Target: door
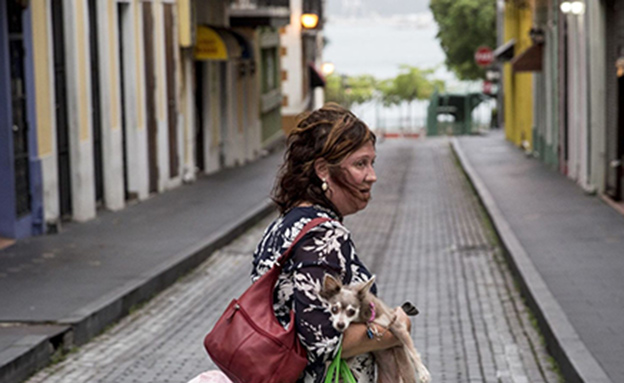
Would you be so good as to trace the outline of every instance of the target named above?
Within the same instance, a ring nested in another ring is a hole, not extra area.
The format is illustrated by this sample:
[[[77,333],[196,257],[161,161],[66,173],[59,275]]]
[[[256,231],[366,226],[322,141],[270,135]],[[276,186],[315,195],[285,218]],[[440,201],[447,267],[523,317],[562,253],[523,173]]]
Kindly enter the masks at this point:
[[[175,57],[174,46],[175,48],[174,33],[173,4],[163,4],[165,33],[165,48],[166,70],[167,94],[168,122],[169,156],[169,171],[170,177],[174,177],[178,176],[179,172],[178,137],[177,132],[177,116],[176,93],[175,70]]]
[[[30,213],[30,204],[31,200],[29,174],[28,130],[26,104],[26,91],[24,67],[25,54],[22,19],[23,8],[14,0],[8,0],[6,6],[9,37],[10,66],[12,111],[12,129],[16,202],[16,216],[20,217]]]
[[[57,141],[58,178],[59,190],[60,214],[61,218],[69,218],[72,212],[71,199],[71,189],[70,154],[67,103],[66,76],[63,12],[63,0],[52,0],[51,4],[52,14],[52,21],[54,53],[55,108]]]
[[[154,64],[154,45],[153,38],[154,28],[152,8],[152,4],[146,1],[143,5],[143,26],[144,48],[145,80],[146,114],[148,150],[149,172],[149,192],[158,192],[158,180],[159,176],[158,171],[157,132],[156,110],[155,99],[156,88]]]
[[[624,199],[622,180],[624,176],[622,164],[624,147],[624,57],[624,30],[624,5],[617,1],[610,0],[606,2],[607,34],[607,66],[606,71],[607,79],[606,83],[607,91],[607,105],[606,109],[607,113],[606,152],[606,177],[605,194],[616,200]]]
[[[612,162],[612,167],[614,174],[615,180],[612,197],[617,201],[621,201],[624,197],[624,169],[623,165],[624,157],[624,75],[620,75],[617,80],[618,88],[618,122],[616,134],[616,143],[615,158]]]
[[[125,3],[117,3],[118,25],[118,29],[119,67],[120,95],[121,109],[122,147],[123,178],[124,184],[124,199],[128,199],[131,198],[129,191],[128,177],[127,148],[127,132],[126,101],[126,85],[125,81],[126,71],[126,58],[124,52],[126,50],[125,31],[125,25],[127,25],[127,19],[129,16],[129,4]]]
[[[99,57],[98,44],[97,15],[97,0],[89,0],[89,30],[90,52],[91,84],[91,97],[92,103],[91,107],[93,134],[93,146],[95,182],[96,203],[101,206],[104,198],[103,175],[102,135],[101,119]]]
[[[569,124],[569,113],[568,80],[568,27],[566,18],[562,17],[559,27],[560,34],[559,55],[559,117],[559,134],[560,138],[558,152],[559,150],[559,167],[561,172],[567,176],[568,170],[569,150],[568,146]]]
[[[219,77],[220,87],[220,123],[219,146],[219,164],[222,169],[225,165],[225,151],[229,149],[229,145],[227,144],[229,131],[229,120],[228,81],[227,70],[228,62],[218,62],[220,78]]]
[[[204,128],[204,62],[198,60],[195,64],[195,107],[196,113],[195,136],[195,163],[197,168],[201,171],[205,171],[205,163]]]

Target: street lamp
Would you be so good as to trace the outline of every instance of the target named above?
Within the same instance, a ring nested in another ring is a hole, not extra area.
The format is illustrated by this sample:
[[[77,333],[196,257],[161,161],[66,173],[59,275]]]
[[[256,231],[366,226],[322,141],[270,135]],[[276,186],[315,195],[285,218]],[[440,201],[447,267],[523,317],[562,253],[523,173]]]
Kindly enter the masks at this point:
[[[585,9],[585,4],[581,1],[574,1],[573,3],[572,1],[571,12],[576,15],[580,15],[584,13]]]
[[[319,18],[318,15],[311,13],[306,13],[301,15],[301,22],[302,26],[306,29],[313,29],[317,27]]]
[[[571,13],[575,15],[580,15],[584,13],[585,9],[585,5],[583,1],[579,1],[577,0],[575,1],[564,1],[560,4],[560,8],[563,13],[565,14],[569,14]]]
[[[572,6],[572,2],[568,1],[565,1],[561,3],[560,7],[561,11],[565,14],[569,14],[571,11]]]
[[[335,72],[335,65],[331,62],[324,62],[321,67],[321,73],[322,71],[323,75],[328,76]]]

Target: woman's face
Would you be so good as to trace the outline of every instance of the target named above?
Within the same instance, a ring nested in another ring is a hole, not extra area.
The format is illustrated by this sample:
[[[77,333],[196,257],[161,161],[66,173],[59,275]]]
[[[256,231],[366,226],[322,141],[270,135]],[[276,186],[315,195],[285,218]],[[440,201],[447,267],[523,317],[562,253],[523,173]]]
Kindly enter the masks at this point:
[[[344,182],[348,183],[353,189],[349,190],[337,183],[330,176],[327,180],[329,187],[327,192],[327,196],[343,216],[347,216],[365,208],[371,197],[371,191],[373,183],[376,182],[376,174],[373,166],[376,157],[375,150],[372,142],[369,142],[345,158],[340,165],[343,171],[345,177]]]

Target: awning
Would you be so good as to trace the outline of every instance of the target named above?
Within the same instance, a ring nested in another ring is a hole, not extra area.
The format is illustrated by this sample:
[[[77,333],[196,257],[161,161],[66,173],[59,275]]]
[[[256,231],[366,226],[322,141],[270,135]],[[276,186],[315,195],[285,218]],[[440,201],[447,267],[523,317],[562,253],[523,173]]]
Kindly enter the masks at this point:
[[[239,33],[231,29],[230,33],[234,36],[241,48],[241,59],[247,59],[254,60],[254,50],[249,40]]]
[[[320,87],[324,87],[326,82],[325,78],[324,77],[315,67],[312,63],[309,63],[308,66],[309,70],[310,84],[312,88]]]
[[[512,67],[514,72],[537,72],[542,71],[543,51],[543,44],[534,44],[523,52],[523,53],[516,57],[511,61]]]
[[[208,60],[223,61],[242,57],[243,49],[237,38],[232,32],[222,28],[212,28],[207,26],[199,25],[196,32],[196,43],[194,53],[195,60],[203,61]]]
[[[512,59],[514,55],[514,49],[516,41],[513,38],[508,41],[502,45],[496,48],[493,53],[495,58],[499,61],[503,62],[508,61]]]

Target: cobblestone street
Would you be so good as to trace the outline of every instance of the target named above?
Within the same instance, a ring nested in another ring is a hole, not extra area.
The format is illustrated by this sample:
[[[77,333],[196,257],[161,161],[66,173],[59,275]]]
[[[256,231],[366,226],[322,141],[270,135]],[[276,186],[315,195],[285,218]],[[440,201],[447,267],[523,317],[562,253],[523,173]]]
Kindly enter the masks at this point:
[[[380,294],[391,305],[399,305],[406,300],[413,302],[421,312],[413,321],[412,334],[435,382],[559,382],[559,377],[555,372],[501,255],[501,251],[485,213],[471,187],[455,160],[446,138],[421,140],[388,140],[378,145],[377,175],[378,181],[373,190],[373,199],[366,210],[346,219],[346,226],[352,231],[359,255],[376,275]],[[100,336],[54,365],[34,375],[27,383],[66,383],[95,382],[118,383],[141,382],[147,383],[185,382],[204,370],[214,368],[202,345],[203,338],[229,301],[248,287],[252,252],[264,229],[273,216],[266,219],[231,244],[218,251],[203,265]]]

